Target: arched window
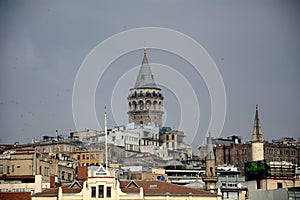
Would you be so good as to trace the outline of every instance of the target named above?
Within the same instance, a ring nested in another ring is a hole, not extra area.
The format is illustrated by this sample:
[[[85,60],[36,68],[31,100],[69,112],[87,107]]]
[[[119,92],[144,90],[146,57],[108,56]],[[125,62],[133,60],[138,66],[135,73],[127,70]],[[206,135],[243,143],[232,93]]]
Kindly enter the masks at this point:
[[[158,109],[159,108],[160,111],[162,108],[162,102],[160,100],[159,105]]]
[[[148,111],[151,107],[151,102],[152,101],[148,100],[146,102],[146,108]]]
[[[134,100],[132,103],[133,110],[137,110],[137,104]]]
[[[157,110],[157,101],[154,101],[153,104],[153,109],[156,110]]]
[[[140,110],[144,110],[144,105],[143,101],[139,101],[139,106]]]

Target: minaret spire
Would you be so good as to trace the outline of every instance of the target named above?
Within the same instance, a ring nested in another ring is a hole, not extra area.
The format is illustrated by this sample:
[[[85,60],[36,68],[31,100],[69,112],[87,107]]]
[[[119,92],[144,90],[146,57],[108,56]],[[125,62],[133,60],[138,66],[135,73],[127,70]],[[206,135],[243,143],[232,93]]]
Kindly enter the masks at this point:
[[[252,142],[262,142],[263,140],[262,132],[261,127],[261,125],[258,112],[258,106],[256,103],[256,109],[254,122],[252,136]]]

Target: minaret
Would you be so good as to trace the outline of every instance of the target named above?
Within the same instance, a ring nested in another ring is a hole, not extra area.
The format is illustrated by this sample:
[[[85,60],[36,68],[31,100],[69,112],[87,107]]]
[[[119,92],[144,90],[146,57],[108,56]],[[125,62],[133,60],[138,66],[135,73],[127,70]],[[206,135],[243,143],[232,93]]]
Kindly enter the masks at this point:
[[[261,127],[261,125],[258,112],[258,105],[256,105],[256,109],[254,122],[252,136],[252,156],[252,161],[264,160],[262,159],[264,159],[263,138]]]
[[[152,124],[158,127],[162,127],[163,103],[164,98],[161,93],[161,89],[157,87],[147,59],[147,52],[146,45],[144,45],[144,55],[141,67],[140,68],[139,73],[136,80],[134,88],[130,89],[130,93],[128,97],[129,109],[127,113],[129,118],[129,123],[133,122],[137,125],[141,124],[145,125]]]
[[[203,181],[204,181],[206,186],[206,190],[213,192],[215,192],[217,191],[216,184],[218,182],[218,178],[215,171],[215,157],[211,138],[211,134],[209,132],[209,136],[207,139],[207,144],[206,167],[206,172],[204,178],[203,176]]]

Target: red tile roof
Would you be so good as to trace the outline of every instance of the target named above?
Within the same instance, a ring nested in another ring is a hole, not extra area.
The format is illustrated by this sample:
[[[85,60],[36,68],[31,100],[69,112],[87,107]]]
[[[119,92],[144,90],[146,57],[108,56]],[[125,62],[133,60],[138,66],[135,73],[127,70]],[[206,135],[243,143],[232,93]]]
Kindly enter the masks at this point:
[[[165,182],[164,181],[152,180],[134,180],[134,181],[139,187],[143,187],[144,194],[145,196],[150,195],[156,195],[169,193],[171,195],[184,195],[193,194],[195,195],[216,196],[216,194],[198,189],[189,188],[182,186]],[[138,188],[131,188],[127,186],[129,186],[131,181],[129,180],[121,180],[120,183],[120,187],[123,193],[139,193],[140,189]]]
[[[35,196],[57,196],[58,194],[58,192],[59,188],[48,188],[39,193],[36,193]],[[71,187],[69,186],[73,184],[66,184],[68,185],[63,185],[62,188],[62,192],[66,194],[67,193],[77,193],[81,192],[82,188],[70,188]],[[79,181],[79,183],[81,186],[82,187],[83,185],[83,181]]]
[[[31,192],[0,192],[0,200],[31,200]]]

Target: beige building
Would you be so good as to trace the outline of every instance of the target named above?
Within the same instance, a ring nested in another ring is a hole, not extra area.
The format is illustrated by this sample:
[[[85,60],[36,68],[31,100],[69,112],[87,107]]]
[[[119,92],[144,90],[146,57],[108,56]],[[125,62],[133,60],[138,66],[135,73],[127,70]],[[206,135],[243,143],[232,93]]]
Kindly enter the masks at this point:
[[[185,136],[183,131],[173,130],[169,127],[164,127],[160,130],[159,141],[160,141],[160,145],[162,148],[167,150],[167,155],[169,160],[172,159],[178,159],[185,160],[189,158],[192,158],[192,149],[191,145],[184,143],[184,138]]]
[[[49,182],[43,182],[42,179],[42,175],[34,175],[36,176],[30,175],[10,175],[8,176],[4,176],[0,177],[0,192],[30,192],[31,194],[41,192],[43,188],[49,188],[50,184]]]
[[[52,155],[39,153],[39,152],[33,149],[29,149],[25,151],[14,151],[6,152],[0,155],[0,176],[29,176],[42,175],[42,183],[50,182],[50,176],[54,176],[58,177],[58,181],[63,182],[69,182],[73,181],[75,172],[76,164],[74,164],[73,160],[59,160],[59,158]]]
[[[87,138],[92,138],[92,137],[102,133],[102,132],[91,129],[85,129],[84,131],[80,131],[72,132],[70,134],[71,137],[75,137],[79,139],[80,141],[84,141]],[[92,142],[97,142],[96,140]]]
[[[80,151],[77,151],[73,152],[73,158],[78,160],[79,162],[79,166],[98,166],[102,165],[103,161],[103,151],[101,150],[84,150]]]
[[[162,181],[151,180],[147,181],[141,180],[117,180],[113,171],[107,171],[102,167],[97,168],[93,166],[94,167],[89,167],[89,171],[87,179],[82,181],[75,181],[71,184],[56,188],[51,188],[44,190],[40,193],[34,194],[31,200],[41,200],[45,199],[50,200],[83,200],[103,199],[126,200],[164,200],[162,199],[171,200],[180,200],[184,199],[195,200],[210,200],[217,199],[216,194],[197,189],[188,188],[183,186],[176,185]]]

